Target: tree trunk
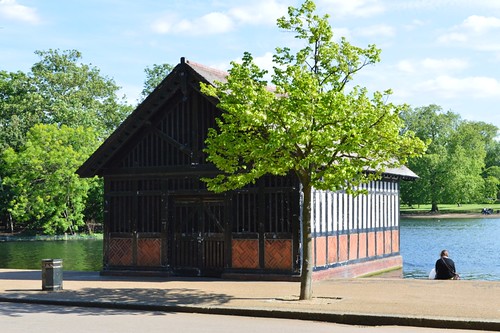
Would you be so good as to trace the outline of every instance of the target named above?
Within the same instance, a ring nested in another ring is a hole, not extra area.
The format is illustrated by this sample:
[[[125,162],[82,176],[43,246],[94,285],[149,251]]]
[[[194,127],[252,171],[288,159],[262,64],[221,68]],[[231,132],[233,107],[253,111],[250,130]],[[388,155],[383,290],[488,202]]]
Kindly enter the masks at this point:
[[[312,259],[312,248],[311,225],[311,196],[312,188],[310,184],[302,184],[303,197],[302,220],[302,270],[301,275],[300,300],[310,300],[312,297],[312,272],[313,268]]]
[[[437,212],[439,211],[438,206],[438,204],[436,203],[432,203],[431,208],[431,212]]]
[[[15,233],[14,232],[14,225],[12,217],[12,216],[9,212],[8,217],[9,225],[11,234]]]

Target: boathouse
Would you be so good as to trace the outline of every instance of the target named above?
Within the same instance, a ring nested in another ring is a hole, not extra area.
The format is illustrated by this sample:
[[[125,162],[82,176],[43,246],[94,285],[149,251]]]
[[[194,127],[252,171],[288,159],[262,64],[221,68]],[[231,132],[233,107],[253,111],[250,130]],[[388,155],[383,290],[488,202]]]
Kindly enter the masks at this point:
[[[220,194],[211,193],[199,178],[214,175],[218,172],[207,160],[203,149],[208,130],[215,125],[215,119],[221,115],[215,100],[200,93],[200,82],[211,83],[225,80],[227,73],[183,59],[162,82],[130,115],[76,172],[82,177],[100,176],[104,178],[104,225],[103,274],[153,274],[198,276],[247,277],[262,279],[293,279],[300,276],[301,249],[300,238],[300,190],[297,178],[292,175],[285,177],[265,176],[254,184],[241,189]],[[313,278],[351,277],[402,266],[399,239],[399,181],[417,177],[408,168],[386,170],[381,180],[364,185],[369,194],[354,197],[346,193],[314,190],[312,211],[314,267]]]

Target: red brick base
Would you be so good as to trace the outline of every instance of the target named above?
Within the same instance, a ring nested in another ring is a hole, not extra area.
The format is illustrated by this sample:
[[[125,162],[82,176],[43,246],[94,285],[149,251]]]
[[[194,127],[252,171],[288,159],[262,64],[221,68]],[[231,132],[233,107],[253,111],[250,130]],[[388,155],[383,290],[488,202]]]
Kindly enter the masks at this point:
[[[388,270],[401,268],[403,264],[402,256],[397,256],[373,260],[359,263],[340,266],[323,270],[313,272],[313,280],[317,281],[334,278],[346,278],[357,277],[368,274],[371,274]]]

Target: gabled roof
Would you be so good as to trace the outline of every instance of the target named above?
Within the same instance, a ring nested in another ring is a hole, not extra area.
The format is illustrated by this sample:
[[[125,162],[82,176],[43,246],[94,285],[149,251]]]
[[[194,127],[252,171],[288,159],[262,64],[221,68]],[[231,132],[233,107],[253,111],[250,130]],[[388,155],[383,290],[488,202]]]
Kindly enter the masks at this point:
[[[216,81],[225,83],[227,80],[228,72],[212,68],[192,61],[187,60],[184,62],[188,65],[196,72],[205,80],[209,83],[213,85]],[[183,59],[181,58],[181,64]]]
[[[403,165],[397,168],[387,168],[384,172],[383,174],[387,176],[396,176],[399,178],[407,180],[412,180],[417,179],[420,177],[407,167]]]
[[[190,61],[186,61],[182,57],[180,62],[155,89],[122,123],[87,160],[76,172],[80,177],[92,177],[96,175],[102,175],[102,169],[107,163],[111,161],[121,147],[139,131],[150,124],[150,119],[160,107],[164,105],[174,94],[180,90],[185,93],[188,85],[199,91],[199,83],[203,82],[212,84],[216,81],[226,81],[227,72],[215,69]]]
[[[104,166],[111,161],[118,151],[122,147],[139,131],[150,124],[150,118],[155,115],[157,110],[165,104],[174,94],[180,90],[185,94],[188,84],[192,88],[199,90],[199,82],[213,84],[217,81],[222,82],[227,82],[228,73],[224,71],[208,67],[204,65],[181,58],[180,62],[155,89],[122,123],[87,160],[76,172],[80,177],[92,177],[96,175],[102,175]],[[390,168],[385,170],[384,175],[389,176],[393,176],[404,179],[415,179],[419,177],[405,166],[397,168]],[[274,87],[269,87],[269,91],[274,91]]]

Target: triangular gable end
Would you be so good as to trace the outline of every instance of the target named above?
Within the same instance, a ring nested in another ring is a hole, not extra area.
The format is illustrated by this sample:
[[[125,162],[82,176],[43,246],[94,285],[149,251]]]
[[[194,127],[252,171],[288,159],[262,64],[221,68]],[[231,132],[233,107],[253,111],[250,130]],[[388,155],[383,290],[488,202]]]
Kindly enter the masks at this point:
[[[216,81],[224,81],[227,73],[185,60],[181,57],[181,61],[161,83],[126,119],[76,172],[83,177],[102,176],[106,169],[117,169],[138,168],[151,168],[179,166],[204,163],[204,157],[201,151],[208,127],[213,126],[215,117],[219,112],[210,112],[210,109],[216,110],[215,106],[217,101],[200,93],[200,82],[212,84]],[[198,131],[198,135],[193,135],[192,131]]]

